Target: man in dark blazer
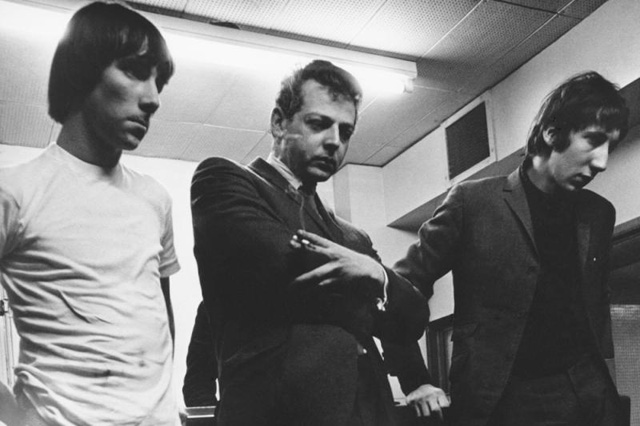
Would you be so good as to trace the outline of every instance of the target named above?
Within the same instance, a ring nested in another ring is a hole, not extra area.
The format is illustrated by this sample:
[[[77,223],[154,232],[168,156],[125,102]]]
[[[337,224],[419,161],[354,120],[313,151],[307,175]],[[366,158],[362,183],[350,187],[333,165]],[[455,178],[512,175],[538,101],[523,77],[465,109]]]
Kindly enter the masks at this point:
[[[393,268],[421,289],[426,298],[433,295],[433,282],[451,270],[454,274],[454,306],[453,353],[450,370],[451,424],[464,426],[593,425],[615,425],[618,412],[618,396],[606,363],[613,358],[607,279],[608,264],[615,213],[613,206],[604,198],[583,188],[599,173],[606,169],[609,152],[626,133],[628,110],[616,87],[595,72],[589,72],[574,77],[563,83],[547,97],[532,128],[526,148],[526,158],[519,169],[508,176],[465,182],[453,187],[442,204],[419,231],[419,239]]]
[[[315,193],[316,184],[328,179],[338,170],[355,127],[361,90],[356,80],[347,72],[326,61],[314,61],[284,80],[271,118],[272,152],[267,160],[257,159],[246,167],[222,158],[211,158],[202,162],[195,172],[192,184],[192,208],[196,256],[204,300],[212,325],[219,372],[220,401],[217,413],[218,425],[286,425],[367,426],[392,424],[392,398],[382,361],[371,336],[399,343],[415,342],[423,332],[428,314],[424,297],[408,282],[382,266],[368,236],[326,209]],[[323,245],[332,252],[332,261],[341,265],[332,269],[330,279],[298,285],[295,278],[327,262],[324,255],[314,252],[310,243],[302,239],[291,242],[298,229],[305,229],[323,237]]]

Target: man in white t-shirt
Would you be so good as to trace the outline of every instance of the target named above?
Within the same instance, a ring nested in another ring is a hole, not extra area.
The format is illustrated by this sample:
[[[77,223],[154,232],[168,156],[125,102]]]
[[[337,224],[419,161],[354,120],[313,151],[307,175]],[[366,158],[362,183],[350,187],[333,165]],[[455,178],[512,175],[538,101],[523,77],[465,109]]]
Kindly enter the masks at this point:
[[[170,198],[165,189],[152,178],[130,170],[119,162],[123,150],[136,149],[148,130],[151,117],[159,107],[159,94],[173,73],[173,62],[164,39],[154,24],[128,7],[118,3],[92,3],[76,12],[58,46],[52,62],[49,85],[49,115],[63,126],[56,143],[49,146],[39,157],[25,164],[0,170],[0,280],[8,293],[16,327],[21,339],[14,391],[20,419],[0,419],[12,425],[121,425],[175,426],[179,424],[178,409],[171,383],[172,365],[172,318],[168,277],[180,269],[174,249]]]

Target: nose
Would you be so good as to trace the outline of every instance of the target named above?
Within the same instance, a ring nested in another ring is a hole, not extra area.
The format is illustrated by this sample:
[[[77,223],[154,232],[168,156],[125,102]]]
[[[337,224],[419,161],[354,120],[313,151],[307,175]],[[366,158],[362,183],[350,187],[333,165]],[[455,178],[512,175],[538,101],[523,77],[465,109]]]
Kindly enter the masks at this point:
[[[327,128],[325,132],[324,144],[325,148],[329,153],[333,153],[340,147],[341,143],[340,133],[338,123],[334,123],[331,127]]]
[[[593,150],[593,153],[590,165],[596,172],[601,172],[605,170],[607,166],[609,153],[609,140],[599,146]]]
[[[151,78],[143,82],[143,89],[140,101],[140,106],[143,111],[152,114],[156,112],[160,105],[159,92],[156,83],[155,79]]]

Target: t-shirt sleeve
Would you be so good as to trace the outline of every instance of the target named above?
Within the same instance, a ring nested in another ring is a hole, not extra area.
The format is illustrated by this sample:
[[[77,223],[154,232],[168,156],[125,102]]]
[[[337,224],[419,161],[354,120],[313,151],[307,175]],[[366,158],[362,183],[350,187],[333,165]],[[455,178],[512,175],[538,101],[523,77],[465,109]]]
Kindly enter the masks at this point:
[[[165,201],[164,217],[163,219],[164,227],[161,239],[162,250],[160,257],[160,277],[165,278],[171,276],[180,270],[180,266],[174,246],[173,225],[171,200],[168,194]]]
[[[19,218],[19,207],[17,201],[4,188],[0,187],[0,259],[1,259],[15,249],[18,243],[20,235],[22,232],[22,224]]]

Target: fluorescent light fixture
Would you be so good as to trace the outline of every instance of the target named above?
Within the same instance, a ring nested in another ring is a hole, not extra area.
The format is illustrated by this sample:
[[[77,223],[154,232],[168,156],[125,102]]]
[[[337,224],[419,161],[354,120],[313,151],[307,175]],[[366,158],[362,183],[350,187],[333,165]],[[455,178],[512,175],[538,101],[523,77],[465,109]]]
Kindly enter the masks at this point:
[[[222,27],[155,14],[147,14],[161,27],[178,65],[181,60],[198,61],[251,69],[257,72],[286,74],[296,67],[307,63],[314,59],[326,59],[354,74],[363,86],[366,94],[400,93],[411,90],[413,80],[417,75],[417,68],[414,62],[333,47]],[[0,32],[8,29],[13,32],[57,42],[74,10],[78,8],[78,3],[67,0],[34,0],[30,3],[19,3],[0,0]]]
[[[365,93],[400,93],[411,90],[413,80],[418,73],[414,62],[396,60],[358,52],[301,42],[258,34],[256,43],[255,33],[251,33],[252,41],[247,41],[244,33],[238,30],[214,27],[210,32],[216,35],[188,34],[177,30],[164,32],[172,53],[176,59],[180,59],[253,69],[259,72],[285,75],[298,66],[302,66],[314,59],[325,59],[348,70],[357,78],[364,88]],[[241,37],[233,40],[229,37]]]

